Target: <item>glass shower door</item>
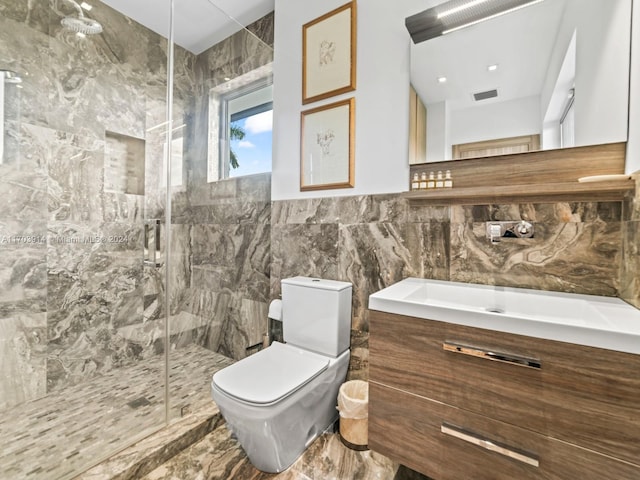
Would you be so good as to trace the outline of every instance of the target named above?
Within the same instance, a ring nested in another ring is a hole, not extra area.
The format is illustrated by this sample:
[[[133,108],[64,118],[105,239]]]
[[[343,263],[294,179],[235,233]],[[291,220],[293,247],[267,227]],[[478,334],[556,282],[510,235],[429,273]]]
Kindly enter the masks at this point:
[[[0,11],[0,285],[0,478],[67,479],[166,424],[166,365],[165,278],[162,265],[147,255],[158,248],[149,241],[164,223],[167,188],[160,183],[164,141],[154,136],[167,122],[167,39],[126,17],[103,2],[90,2],[91,11],[71,0],[32,2],[2,0]],[[157,9],[169,25],[169,0]]]
[[[273,19],[266,12],[252,12],[254,24],[245,29],[208,0],[198,12],[188,8],[194,2],[154,1],[156,24],[144,26],[144,18],[128,18],[133,3],[121,0],[51,1],[0,0],[0,361],[0,478],[67,479],[191,412],[208,414],[215,409],[208,390],[212,373],[255,350],[265,331],[268,298],[270,174],[225,179],[229,167],[219,162],[229,144],[228,132],[220,132],[219,108],[224,92],[271,78]],[[208,26],[199,43],[187,45],[186,40],[195,24]],[[176,27],[169,26],[174,2]]]

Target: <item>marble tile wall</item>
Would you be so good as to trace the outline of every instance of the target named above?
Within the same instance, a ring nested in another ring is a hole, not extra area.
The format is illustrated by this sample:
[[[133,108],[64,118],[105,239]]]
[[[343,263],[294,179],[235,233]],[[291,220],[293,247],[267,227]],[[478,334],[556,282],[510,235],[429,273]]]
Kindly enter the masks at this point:
[[[176,220],[184,223],[172,225],[174,236],[183,235],[182,245],[172,245],[172,268],[182,272],[182,280],[174,280],[170,287],[176,296],[175,310],[170,313],[187,312],[194,316],[200,327],[194,340],[209,349],[236,359],[244,358],[247,354],[247,348],[262,341],[262,336],[267,330],[267,316],[271,254],[270,247],[270,174],[262,174],[215,182],[197,190],[197,204],[188,206]],[[176,250],[184,252],[176,258]]]
[[[621,292],[620,275],[623,252],[622,245],[623,227],[621,202],[593,202],[452,206],[435,206],[412,204],[396,195],[381,195],[329,198],[272,202],[271,257],[271,297],[276,298],[280,292],[280,279],[295,275],[308,275],[353,282],[352,359],[349,378],[368,378],[368,321],[367,304],[369,295],[408,276],[579,293],[619,296]],[[534,222],[537,232],[533,240],[507,239],[493,246],[485,237],[485,222],[489,220],[508,220],[524,219]],[[637,271],[629,271],[628,275],[637,277]]]
[[[273,14],[270,14],[200,54],[194,64],[195,87],[191,95],[190,110],[185,117],[188,156],[185,160],[185,173],[187,180],[184,190],[173,194],[172,217],[171,277],[170,281],[171,315],[189,315],[196,327],[190,334],[190,340],[237,360],[247,355],[247,347],[260,343],[267,330],[267,311],[269,298],[271,190],[271,174],[262,174],[209,182],[207,176],[209,161],[218,161],[208,152],[210,91],[216,86],[270,64],[273,58]]]
[[[368,374],[368,295],[408,276],[418,276],[417,263],[412,257],[408,242],[409,233],[408,210],[406,202],[397,195],[357,196],[273,202],[271,240],[272,255],[271,276],[271,297],[276,299],[281,292],[280,281],[284,278],[300,275],[348,281],[353,284],[351,347],[352,351],[349,377],[366,379]]]
[[[622,235],[623,242],[622,265],[620,278],[621,298],[640,309],[640,265],[640,173],[636,173],[634,176],[636,183],[635,197],[627,198],[623,205],[623,212]]]
[[[166,119],[166,40],[99,2],[89,16],[104,25],[102,34],[81,39],[61,28],[60,17],[72,13],[64,2],[7,0],[0,7],[0,67],[22,73],[23,86],[6,101],[12,113],[7,154],[0,168],[1,217],[0,226],[0,354],[4,371],[15,373],[0,380],[0,409],[80,382],[92,376],[163,352],[164,293],[169,295],[171,347],[196,342],[238,359],[244,356],[246,347],[260,341],[265,330],[270,256],[270,175],[207,184],[207,108],[210,88],[223,82],[225,77],[240,75],[272,61],[273,15],[269,15],[217,45],[197,56],[176,46],[174,81],[174,125],[183,125],[182,181],[172,185],[172,214],[170,290],[165,293],[164,280],[166,265],[158,269],[143,267],[142,258],[145,219],[163,219],[166,208],[166,179],[162,176],[165,134],[160,126]],[[144,192],[114,192],[104,174],[106,139],[114,137],[144,145]]]
[[[0,407],[13,405],[81,382],[93,376],[158,353],[158,344],[133,335],[148,317],[158,318],[162,311],[147,304],[145,294],[155,290],[154,273],[142,269],[143,223],[146,211],[159,216],[163,211],[163,188],[155,174],[162,167],[163,137],[147,134],[147,129],[165,121],[166,71],[166,40],[98,1],[90,15],[104,26],[103,34],[82,39],[60,28],[60,17],[72,13],[64,2],[6,0],[0,8],[0,67],[18,72],[22,77],[18,114],[11,133],[18,146],[0,167],[0,191],[1,195],[0,242],[0,350],[3,372],[0,382]],[[145,141],[146,197],[104,189],[105,132]],[[193,90],[193,75],[183,74],[181,68],[192,67],[195,56],[177,48],[176,110],[180,116],[191,108],[186,93]],[[7,369],[23,373],[6,376]]]

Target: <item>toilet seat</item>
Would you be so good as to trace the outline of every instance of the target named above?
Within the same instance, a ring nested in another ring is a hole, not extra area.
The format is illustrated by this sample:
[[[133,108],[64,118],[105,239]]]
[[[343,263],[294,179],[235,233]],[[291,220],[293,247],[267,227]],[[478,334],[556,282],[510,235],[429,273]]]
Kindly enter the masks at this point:
[[[275,403],[299,389],[325,370],[329,364],[329,358],[290,345],[274,342],[271,346],[259,352],[217,372],[213,377],[213,383],[226,394],[246,403],[261,405],[267,405]]]

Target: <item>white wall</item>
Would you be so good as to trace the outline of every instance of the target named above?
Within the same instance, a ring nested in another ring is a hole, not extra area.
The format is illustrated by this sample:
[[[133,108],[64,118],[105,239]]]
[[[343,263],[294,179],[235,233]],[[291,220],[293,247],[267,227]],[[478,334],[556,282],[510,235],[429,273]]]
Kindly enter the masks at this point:
[[[576,61],[575,104],[576,126],[575,136],[577,145],[585,145],[625,141],[627,137],[627,107],[629,87],[628,74],[629,48],[629,34],[628,21],[631,2],[626,0],[607,2],[599,0],[572,0],[568,2],[565,18],[572,18],[570,23],[564,22],[560,28],[541,98],[541,112],[547,111],[555,83],[576,24]],[[604,35],[609,30],[610,36]]]
[[[628,111],[629,79],[628,72],[630,35],[628,21],[630,14],[630,6],[628,2],[616,2],[617,8],[602,8],[601,13],[591,16],[578,28],[576,45],[577,53],[576,65],[575,132],[576,145],[595,144],[626,140],[628,117],[622,113]],[[610,32],[610,37],[605,36],[605,32]],[[601,35],[592,35],[596,31]],[[599,2],[603,5],[609,2]],[[607,119],[603,124],[602,119]]]
[[[538,96],[530,96],[503,102],[495,102],[464,109],[452,110],[447,107],[446,102],[427,105],[427,162],[435,162],[452,159],[452,145],[541,133],[541,122],[539,106],[540,100]]]
[[[626,173],[632,173],[640,171],[640,1],[635,0],[633,12],[632,51],[631,83],[630,102],[629,129],[629,137],[627,146]]]
[[[448,110],[446,102],[438,102],[427,106],[426,162],[435,162],[450,159],[452,155],[451,154],[450,142],[448,140],[449,125],[448,118]]]
[[[409,59],[409,36],[404,25],[404,15],[394,2],[359,0],[357,7],[358,24],[357,33],[357,82],[355,91],[303,106],[301,102],[302,90],[302,25],[344,4],[347,0],[275,0],[274,83],[274,107],[272,200],[312,197],[355,195],[407,191],[409,171],[408,159]],[[355,188],[300,192],[300,111],[352,97],[356,98],[355,165]]]
[[[497,138],[506,138],[525,135],[540,134],[541,124],[538,96],[530,96],[509,101],[480,104],[471,108],[451,111],[450,145],[489,140]],[[500,133],[496,137],[496,132]]]

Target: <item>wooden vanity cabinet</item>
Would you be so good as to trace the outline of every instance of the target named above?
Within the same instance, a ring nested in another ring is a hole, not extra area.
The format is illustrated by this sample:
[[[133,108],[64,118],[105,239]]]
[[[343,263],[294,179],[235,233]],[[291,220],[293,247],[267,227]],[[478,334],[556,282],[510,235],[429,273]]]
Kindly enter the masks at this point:
[[[640,356],[625,353],[462,326],[400,315],[370,311],[370,362],[369,447],[437,480],[450,478],[497,479],[640,479]]]

